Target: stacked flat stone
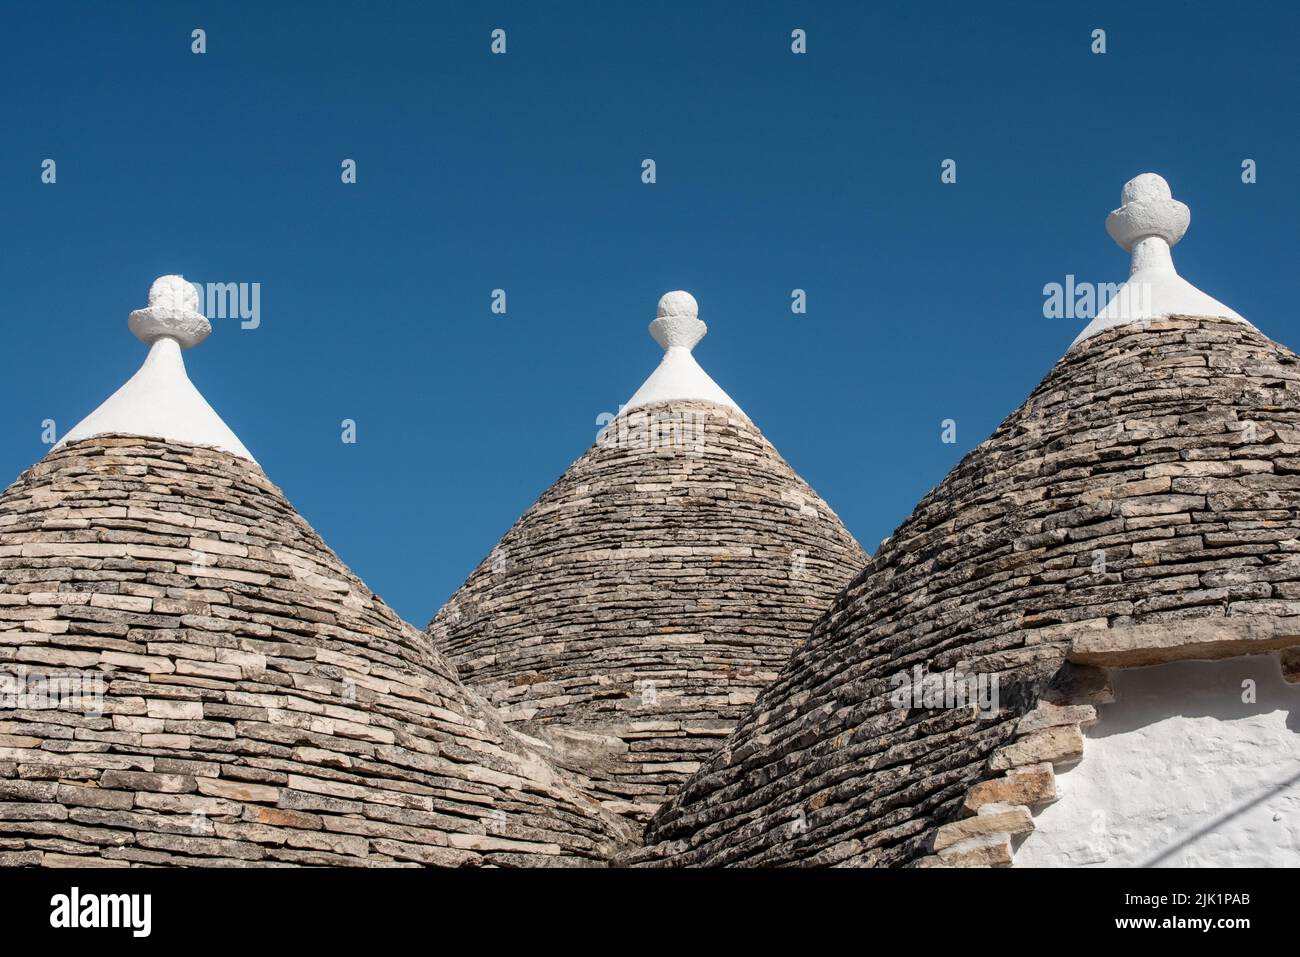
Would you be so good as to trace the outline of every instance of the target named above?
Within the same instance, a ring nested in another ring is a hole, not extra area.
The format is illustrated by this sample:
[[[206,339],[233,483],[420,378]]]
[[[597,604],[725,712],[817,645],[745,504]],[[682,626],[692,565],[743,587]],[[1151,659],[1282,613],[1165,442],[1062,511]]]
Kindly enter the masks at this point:
[[[1009,863],[1002,844],[982,844],[980,835],[1023,833],[1029,816],[1023,806],[1051,798],[1051,767],[1078,759],[1093,700],[1103,700],[1104,674],[1088,661],[1142,664],[1143,658],[1078,650],[1110,649],[1119,634],[1148,633],[1167,643],[1194,639],[1182,655],[1216,657],[1215,646],[1258,634],[1262,651],[1293,640],[1300,611],[1300,360],[1240,320],[1176,316],[1119,325],[1090,335],[1064,356],[1023,405],[928,494],[833,605],[715,756],[655,815],[645,834],[645,846],[619,860],[652,865],[833,865],[894,866],[924,863]],[[953,670],[999,677],[1000,709],[985,719],[972,708],[896,707],[891,700],[899,676],[919,666],[928,675]]]
[[[100,436],[66,443],[19,478],[0,498],[0,673],[29,681],[37,675],[103,675],[102,707],[83,710],[24,708],[0,712],[0,865],[516,865],[597,863],[630,836],[628,828],[541,759],[455,678],[454,670],[341,563],[254,463],[230,452],[139,436]]]
[[[547,745],[552,761],[579,773],[610,809],[642,821],[710,754],[775,675],[834,596],[867,560],[831,509],[801,480],[745,415],[732,405],[681,398],[626,409],[517,523],[436,616],[428,631],[454,662],[464,682],[485,694],[506,721]]]

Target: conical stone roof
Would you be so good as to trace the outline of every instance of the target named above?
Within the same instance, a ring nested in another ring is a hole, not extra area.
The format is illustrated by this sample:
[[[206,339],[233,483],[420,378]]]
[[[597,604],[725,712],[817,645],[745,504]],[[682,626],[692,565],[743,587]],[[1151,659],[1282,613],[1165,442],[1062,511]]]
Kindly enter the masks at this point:
[[[662,364],[594,444],[519,520],[430,623],[430,635],[455,663],[463,680],[486,695],[509,723],[545,744],[554,762],[580,772],[610,808],[643,820],[718,744],[806,635],[808,627],[867,558],[830,508],[801,480],[739,408],[698,365],[689,351],[705,332],[689,293],[669,293],[650,329],[666,351]]]
[[[0,495],[0,742],[0,864],[520,865],[603,861],[631,832],[505,727],[481,698],[458,683],[453,668],[342,564],[233,438],[206,446],[156,433],[152,412],[143,424],[109,400],[113,428],[141,434],[91,434],[65,441]],[[184,388],[172,375],[129,397],[143,410]],[[189,435],[194,422],[179,416],[161,427]],[[203,401],[198,427],[219,421]],[[158,334],[178,346],[166,324]]]
[[[675,865],[847,864],[873,866],[1010,863],[1010,838],[1032,828],[1028,807],[1054,798],[1052,768],[1078,761],[1095,704],[1108,700],[1106,668],[1274,651],[1297,642],[1300,599],[1300,359],[1224,307],[1207,306],[1212,316],[1178,314],[1183,302],[1215,302],[1188,284],[1163,277],[1165,291],[1145,292],[1142,311],[1087,330],[1020,407],[928,494],[833,605],[719,751],[650,822],[642,849],[628,853],[624,862]],[[1148,209],[1140,246],[1151,237],[1182,237],[1165,214]],[[948,677],[971,693],[943,698]],[[965,675],[997,693],[983,700]]]

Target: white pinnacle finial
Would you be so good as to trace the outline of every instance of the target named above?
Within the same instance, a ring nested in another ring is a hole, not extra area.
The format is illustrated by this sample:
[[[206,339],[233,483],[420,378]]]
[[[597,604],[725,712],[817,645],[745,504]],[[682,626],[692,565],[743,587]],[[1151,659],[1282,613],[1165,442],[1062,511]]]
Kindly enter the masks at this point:
[[[687,316],[698,319],[698,304],[696,300],[690,293],[683,290],[675,290],[664,294],[659,300],[657,308],[657,317],[666,317]]]
[[[677,346],[691,350],[707,332],[707,325],[698,318],[698,303],[690,293],[679,290],[667,293],[660,298],[657,309],[657,317],[650,325],[650,333],[665,350]]]
[[[175,339],[183,349],[198,345],[211,334],[211,324],[199,310],[199,297],[194,285],[180,276],[168,275],[156,279],[150,287],[147,307],[133,311],[129,316],[128,325],[134,335],[148,345],[165,336]]]
[[[702,369],[690,352],[707,332],[707,325],[698,318],[698,303],[690,293],[678,290],[664,294],[659,300],[656,319],[648,327],[652,335],[665,351],[659,366],[624,406],[624,410],[659,402],[692,400],[709,401],[741,411],[737,405]]]
[[[198,311],[199,299],[195,286],[179,276],[163,276],[151,284],[148,307],[131,312],[127,324],[134,335],[151,347],[143,365],[123,386],[69,432],[54,447],[99,435],[122,434],[157,438],[213,447],[252,461],[253,457],[188,379],[181,351],[201,343],[211,332],[211,323]]]
[[[1184,237],[1190,222],[1190,210],[1186,205],[1174,199],[1167,180],[1155,173],[1144,173],[1127,182],[1123,187],[1120,207],[1109,214],[1106,221],[1107,231],[1115,242],[1131,254],[1130,277],[1074,341],[1073,346],[1109,328],[1136,322],[1173,316],[1218,317],[1247,323],[1239,314],[1198,289],[1178,275],[1172,261],[1171,248]]]
[[[1116,243],[1130,253],[1143,238],[1158,237],[1170,248],[1182,239],[1190,223],[1190,210],[1185,204],[1173,199],[1171,190],[1166,180],[1154,173],[1144,173],[1126,183],[1122,191],[1120,207],[1109,214],[1106,221],[1107,230]]]

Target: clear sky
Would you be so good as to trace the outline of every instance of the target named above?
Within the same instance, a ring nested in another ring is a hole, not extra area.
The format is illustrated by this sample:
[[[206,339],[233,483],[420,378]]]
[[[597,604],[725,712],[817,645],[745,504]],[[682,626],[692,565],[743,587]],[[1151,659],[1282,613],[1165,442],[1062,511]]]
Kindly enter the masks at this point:
[[[1,485],[44,455],[42,420],[66,432],[137,370],[146,350],[125,328],[156,275],[261,285],[258,328],[218,318],[211,339],[186,355],[191,378],[327,543],[404,617],[422,626],[523,511],[593,442],[600,413],[617,411],[659,361],[646,328],[663,291],[691,290],[711,331],[695,355],[871,551],[946,472],[1020,403],[1086,321],[1043,317],[1045,283],[1122,281],[1128,260],[1103,229],[1126,179],[1159,171],[1193,212],[1190,232],[1173,254],[1182,275],[1286,345],[1297,346],[1299,4],[864,3],[860,2],[169,3],[6,3],[0,15]],[[506,30],[506,55],[490,53],[492,29]],[[807,291],[807,314],[791,313],[793,289]],[[793,29],[806,30],[807,54],[791,53]],[[193,29],[206,30],[207,53],[191,53]],[[506,314],[491,313],[492,290],[506,290]],[[1242,160],[1256,160],[1257,183],[1242,183]],[[957,421],[957,442],[941,442],[942,420]],[[343,160],[357,161],[357,183],[341,182]],[[956,160],[956,183],[940,182],[944,159]],[[356,443],[342,442],[342,419],[356,421]],[[42,184],[43,160],[55,159],[56,183]],[[645,158],[655,160],[657,183],[641,182]],[[1106,30],[1106,53],[1091,53],[1096,28]]]

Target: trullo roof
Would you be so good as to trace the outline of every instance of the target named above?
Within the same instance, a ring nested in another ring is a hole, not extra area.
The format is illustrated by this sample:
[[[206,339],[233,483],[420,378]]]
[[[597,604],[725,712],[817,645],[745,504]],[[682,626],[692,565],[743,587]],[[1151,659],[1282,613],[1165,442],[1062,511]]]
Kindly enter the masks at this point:
[[[588,451],[522,516],[437,615],[428,630],[468,684],[484,693],[507,721],[544,744],[555,762],[582,773],[609,808],[642,820],[711,752],[776,673],[838,590],[865,564],[866,557],[831,509],[789,466],[735,403],[700,367],[690,352],[707,330],[689,293],[664,295],[650,331],[665,350],[664,360]]]
[[[275,487],[185,377],[179,351],[209,331],[180,277],[163,277],[150,293],[151,304],[173,303],[131,323],[153,346],[146,368],[80,428],[0,495],[0,698],[0,864],[104,864],[503,865],[600,861],[629,836],[628,828],[541,759],[455,678],[454,670],[344,566]]]
[[[1297,356],[1176,275],[1168,250],[1186,227],[1186,207],[1173,200],[1162,178],[1148,174],[1129,184],[1110,224],[1112,235],[1134,254],[1133,298],[1095,320],[1022,405],[930,492],[836,601],[720,749],[651,820],[641,848],[622,860],[661,865],[812,865],[1008,864],[1013,842],[1033,826],[1030,810],[1055,798],[1052,769],[1078,763],[1095,704],[1107,701],[1107,668],[1278,650],[1300,639],[1300,634],[1300,375]]]

